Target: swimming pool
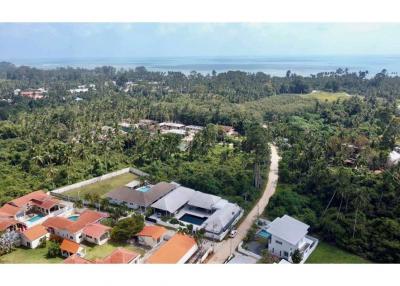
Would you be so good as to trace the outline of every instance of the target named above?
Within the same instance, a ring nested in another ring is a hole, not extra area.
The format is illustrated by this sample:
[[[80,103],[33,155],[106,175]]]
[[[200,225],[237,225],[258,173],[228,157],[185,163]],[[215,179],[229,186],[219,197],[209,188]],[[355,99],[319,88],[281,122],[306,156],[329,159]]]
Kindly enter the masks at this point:
[[[259,236],[263,238],[268,239],[271,237],[271,234],[266,231],[267,230],[262,229],[256,234]]]
[[[44,215],[40,214],[38,214],[30,218],[27,222],[28,224],[32,224],[37,221],[44,217]]]
[[[139,188],[137,188],[137,191],[142,192],[148,192],[150,190],[150,186],[143,186]]]
[[[201,225],[206,219],[207,221],[207,217],[200,217],[190,214],[185,213],[182,217],[181,216],[179,220],[196,225]]]
[[[77,221],[79,217],[79,215],[72,215],[67,218],[72,221]]]

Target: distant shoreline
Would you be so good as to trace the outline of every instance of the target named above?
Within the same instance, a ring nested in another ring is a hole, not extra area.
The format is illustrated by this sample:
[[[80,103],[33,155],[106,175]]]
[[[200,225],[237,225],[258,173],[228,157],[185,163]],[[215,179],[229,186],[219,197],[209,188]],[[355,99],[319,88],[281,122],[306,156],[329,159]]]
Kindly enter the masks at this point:
[[[25,65],[41,69],[52,69],[64,67],[83,68],[91,69],[103,66],[112,66],[118,69],[128,69],[143,66],[150,71],[164,72],[173,71],[179,71],[186,74],[195,71],[204,74],[211,74],[214,69],[217,73],[233,70],[238,70],[251,73],[262,72],[275,76],[284,76],[288,70],[299,75],[307,76],[323,72],[333,72],[340,68],[348,68],[350,72],[355,72],[368,70],[370,76],[375,74],[386,68],[391,76],[400,72],[400,56],[392,55],[383,56],[377,55],[369,56],[275,56],[263,57],[259,56],[249,57],[166,57],[148,57],[136,58],[132,57],[76,58],[30,59],[2,59],[0,60],[10,62],[18,66]]]

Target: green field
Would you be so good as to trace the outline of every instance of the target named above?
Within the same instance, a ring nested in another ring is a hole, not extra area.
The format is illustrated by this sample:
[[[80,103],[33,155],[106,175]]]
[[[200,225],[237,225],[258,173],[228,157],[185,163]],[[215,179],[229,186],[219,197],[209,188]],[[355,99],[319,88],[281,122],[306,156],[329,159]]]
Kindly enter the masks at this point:
[[[330,92],[320,91],[316,91],[302,96],[306,98],[311,98],[316,99],[320,101],[326,101],[331,102],[335,101],[339,99],[347,99],[351,96],[350,95],[344,92],[335,92],[337,93]]]
[[[370,261],[355,255],[342,250],[336,247],[326,243],[320,241],[317,247],[307,260],[306,263],[309,264],[353,264],[370,263]]]
[[[81,243],[85,246],[86,250],[86,253],[85,258],[91,260],[102,258],[106,257],[107,256],[113,252],[117,247],[122,247],[129,250],[133,251],[142,255],[145,253],[144,249],[136,247],[132,245],[128,244],[123,244],[115,243],[111,241],[99,246],[99,245],[90,244],[86,243],[87,242]]]
[[[25,263],[30,264],[34,263],[39,264],[61,263],[64,259],[60,257],[52,258],[46,258],[47,251],[48,251],[47,247],[45,248],[28,249],[26,248],[18,248],[14,251],[6,255],[0,256],[0,263],[19,264]]]
[[[139,177],[131,173],[126,173],[106,180],[88,185],[80,188],[65,192],[62,194],[71,197],[78,197],[83,198],[85,194],[90,193],[96,193],[102,196],[116,188],[123,186],[128,183],[138,178]]]

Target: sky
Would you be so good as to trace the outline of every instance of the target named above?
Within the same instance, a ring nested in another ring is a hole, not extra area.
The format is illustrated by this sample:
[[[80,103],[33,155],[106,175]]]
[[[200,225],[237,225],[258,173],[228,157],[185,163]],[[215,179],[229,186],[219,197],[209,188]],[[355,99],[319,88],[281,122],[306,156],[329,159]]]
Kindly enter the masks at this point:
[[[277,23],[229,23],[225,24],[199,23],[131,23],[0,23],[0,60],[18,59],[112,57],[173,57],[196,56],[202,57],[213,56],[266,56],[333,55],[398,55],[400,50],[400,24],[359,24]]]

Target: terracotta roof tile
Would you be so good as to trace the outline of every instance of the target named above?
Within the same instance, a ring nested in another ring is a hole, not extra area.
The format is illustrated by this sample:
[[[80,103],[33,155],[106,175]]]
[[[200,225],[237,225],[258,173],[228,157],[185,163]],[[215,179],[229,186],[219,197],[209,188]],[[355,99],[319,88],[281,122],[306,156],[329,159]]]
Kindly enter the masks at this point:
[[[19,198],[15,199],[10,202],[11,203],[18,207],[22,207],[34,199],[41,200],[45,198],[49,197],[47,194],[40,190],[39,191],[35,191]]]
[[[105,233],[109,231],[112,228],[98,223],[94,223],[87,226],[83,229],[83,233],[89,236],[96,238],[99,238]]]
[[[64,217],[51,217],[42,223],[42,225],[48,228],[50,227],[56,229],[63,229],[63,230],[67,229],[70,225],[74,224],[74,222]]]
[[[4,231],[5,230],[11,226],[15,225],[19,223],[18,221],[12,218],[1,218],[0,216],[0,231]]]
[[[44,226],[39,224],[39,225],[34,226],[22,232],[22,235],[26,237],[28,240],[32,241],[37,239],[47,234],[48,233],[45,227]]]
[[[76,254],[70,256],[63,261],[63,263],[68,264],[92,264],[93,262],[89,260],[85,259],[81,257]]]
[[[141,232],[136,235],[138,236],[142,236],[151,237],[154,239],[158,239],[164,234],[167,232],[166,228],[162,227],[163,226],[150,225],[148,226],[144,226],[144,227]]]
[[[104,218],[108,217],[108,214],[91,210],[85,210],[79,217],[77,221],[72,224],[67,226],[66,230],[72,233],[75,233],[81,230],[86,226],[89,224],[95,223]]]
[[[96,260],[96,263],[113,264],[127,264],[129,263],[137,257],[140,255],[136,253],[123,248],[118,248],[115,250],[108,256],[103,259],[100,259]]]
[[[180,234],[175,234],[172,238],[158,249],[154,254],[150,256],[146,263],[155,264],[174,264],[179,262],[182,258],[184,256],[195,246],[197,247],[195,240],[192,237]]]
[[[7,203],[8,204],[3,205],[0,209],[0,216],[7,217],[13,217],[19,212],[20,208],[14,206]]]
[[[61,244],[60,247],[61,250],[69,252],[74,254],[78,253],[80,246],[81,245],[73,241],[66,239],[64,239]]]

